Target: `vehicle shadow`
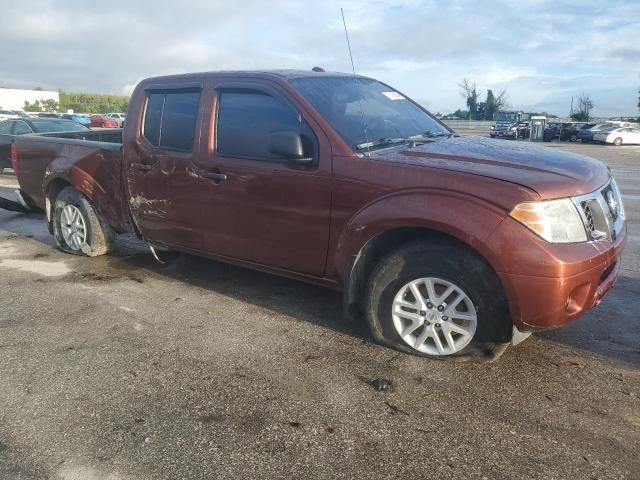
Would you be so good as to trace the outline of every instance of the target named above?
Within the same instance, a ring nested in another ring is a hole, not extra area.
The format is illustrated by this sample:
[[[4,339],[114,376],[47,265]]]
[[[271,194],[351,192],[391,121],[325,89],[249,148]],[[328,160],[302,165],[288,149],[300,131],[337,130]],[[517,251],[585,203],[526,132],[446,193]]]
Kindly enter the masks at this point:
[[[303,321],[310,322],[365,341],[371,340],[364,320],[350,321],[343,316],[341,296],[339,292],[289,279],[187,254],[169,253],[160,254],[165,263],[155,261],[144,243],[130,236],[119,236],[114,253],[110,256],[91,259],[93,271],[107,269],[112,273],[125,273],[129,276],[139,278],[146,274],[164,277],[197,287]],[[640,308],[640,279],[622,275],[613,291],[608,295],[600,306],[577,321],[560,329],[536,333],[538,337],[579,350],[640,367],[640,325],[638,321]],[[24,236],[55,249],[41,216],[12,214],[9,218],[0,216],[0,229],[17,236]]]
[[[176,253],[169,256],[169,261],[164,266],[147,254],[134,255],[120,258],[131,267],[162,275],[242,301],[368,341],[370,337],[365,320],[350,321],[343,316],[341,293],[329,289],[190,255]],[[638,320],[640,309],[640,279],[621,275],[614,289],[599,306],[575,322],[559,329],[535,333],[538,337],[579,350],[626,363],[635,367],[640,367],[640,324]]]
[[[160,254],[160,259],[166,263],[161,264],[148,254],[138,254],[119,258],[130,267],[166,277],[222,295],[304,321],[313,323],[341,333],[365,340],[369,339],[368,332],[362,321],[350,321],[343,315],[341,294],[331,289],[313,285],[188,254],[172,253]]]

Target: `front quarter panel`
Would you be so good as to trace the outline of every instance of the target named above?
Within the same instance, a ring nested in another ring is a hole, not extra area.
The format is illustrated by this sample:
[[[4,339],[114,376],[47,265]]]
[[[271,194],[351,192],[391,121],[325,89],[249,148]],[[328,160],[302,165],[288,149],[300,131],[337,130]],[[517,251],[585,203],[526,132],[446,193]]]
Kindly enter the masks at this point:
[[[472,247],[486,258],[492,255],[487,249],[484,242],[506,216],[505,211],[481,199],[458,193],[435,189],[425,190],[404,191],[383,197],[368,205],[351,218],[344,227],[337,242],[335,260],[333,267],[339,279],[345,278],[345,270],[352,255],[356,255],[367,242],[384,232],[396,228],[411,227],[426,228],[453,236]]]

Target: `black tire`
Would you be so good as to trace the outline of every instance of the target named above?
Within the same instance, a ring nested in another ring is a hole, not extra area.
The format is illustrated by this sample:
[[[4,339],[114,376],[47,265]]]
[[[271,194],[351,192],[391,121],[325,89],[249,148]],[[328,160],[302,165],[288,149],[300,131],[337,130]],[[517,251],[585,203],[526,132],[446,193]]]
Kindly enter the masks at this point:
[[[619,137],[613,140],[615,141],[612,143],[616,146],[621,146],[623,143],[623,139]]]
[[[439,359],[470,358],[493,358],[497,353],[503,351],[506,343],[510,341],[512,326],[505,297],[499,280],[494,272],[480,256],[464,245],[448,239],[437,239],[417,242],[405,245],[381,260],[375,268],[368,281],[365,303],[365,313],[372,335],[378,342],[402,351],[416,355]],[[475,333],[470,343],[460,351],[447,356],[439,355],[430,355],[415,349],[402,339],[393,325],[392,306],[395,295],[405,285],[411,281],[422,277],[437,277],[453,283],[462,288],[474,305],[477,315],[477,324]]]
[[[108,254],[112,248],[114,235],[113,231],[101,214],[89,201],[84,195],[72,187],[67,187],[60,191],[56,198],[52,202],[53,206],[52,217],[54,238],[59,249],[67,253],[92,257]],[[83,221],[86,228],[86,238],[80,249],[73,249],[65,240],[62,232],[61,221],[62,210],[68,205],[72,205],[76,207],[82,216]]]

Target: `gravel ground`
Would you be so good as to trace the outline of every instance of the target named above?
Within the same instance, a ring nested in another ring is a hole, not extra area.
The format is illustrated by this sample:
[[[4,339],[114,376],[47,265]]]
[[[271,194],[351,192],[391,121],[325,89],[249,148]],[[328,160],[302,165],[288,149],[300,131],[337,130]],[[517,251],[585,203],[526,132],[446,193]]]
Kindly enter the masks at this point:
[[[89,259],[57,252],[40,216],[0,213],[0,478],[87,480],[237,478],[538,478],[543,479],[640,478],[640,148],[549,144],[548,148],[565,148],[599,158],[611,166],[624,194],[630,233],[618,286],[596,310],[564,329],[536,334],[492,364],[428,361],[371,344],[363,326],[343,320],[339,295],[331,291],[190,256],[175,257],[165,265],[157,264],[135,239],[121,238],[116,255]],[[366,382],[378,378],[392,379],[393,392],[378,392]],[[11,177],[1,177],[2,195],[10,195]]]

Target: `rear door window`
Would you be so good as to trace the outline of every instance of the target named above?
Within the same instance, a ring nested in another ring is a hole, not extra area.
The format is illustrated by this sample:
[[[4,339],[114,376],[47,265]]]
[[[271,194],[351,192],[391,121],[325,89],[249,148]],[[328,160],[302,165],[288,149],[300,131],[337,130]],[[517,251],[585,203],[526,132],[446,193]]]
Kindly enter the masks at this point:
[[[14,121],[2,121],[4,122],[0,122],[0,134],[8,135],[11,134],[12,129]]]
[[[20,135],[32,133],[33,131],[29,125],[25,122],[21,121],[17,121],[15,124],[14,131],[14,135]]]
[[[200,96],[200,92],[178,92],[174,93],[152,93],[148,95],[143,128],[143,135],[154,146],[171,150],[186,151],[191,151],[193,147]]]

